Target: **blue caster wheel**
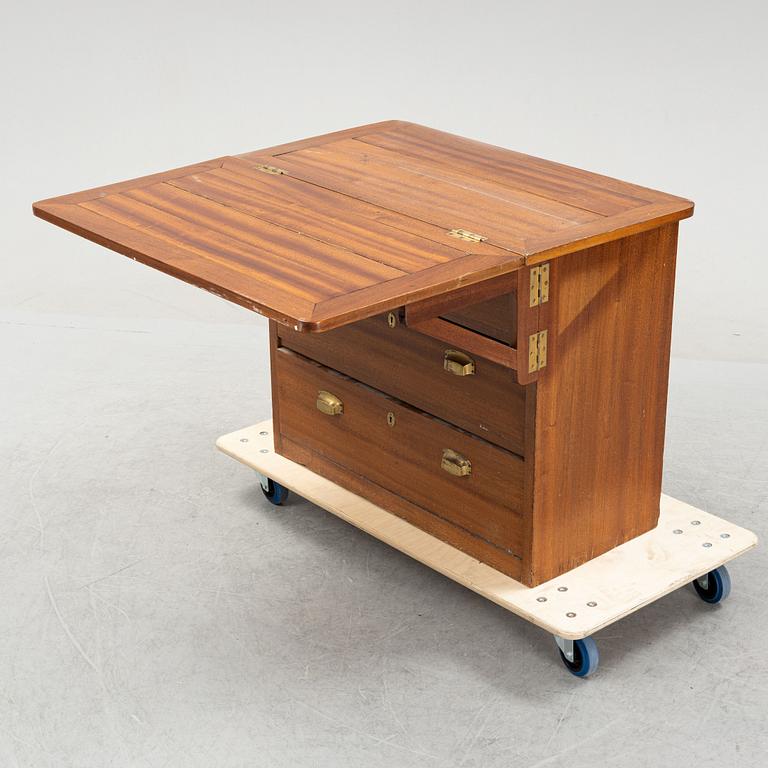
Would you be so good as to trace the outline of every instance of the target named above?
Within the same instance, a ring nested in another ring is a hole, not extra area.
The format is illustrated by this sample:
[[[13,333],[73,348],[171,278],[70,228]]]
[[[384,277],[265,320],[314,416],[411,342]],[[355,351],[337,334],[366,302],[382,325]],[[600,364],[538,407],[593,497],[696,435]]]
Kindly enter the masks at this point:
[[[289,490],[278,483],[269,478],[263,478],[261,484],[261,488],[264,495],[271,503],[278,506],[283,504],[289,495]]]
[[[700,598],[705,602],[711,604],[716,604],[728,597],[731,589],[731,581],[729,573],[725,565],[720,567],[708,573],[692,582],[693,587]]]
[[[595,672],[599,663],[599,653],[594,639],[590,637],[571,641],[556,637],[562,662],[571,674],[578,677],[587,677]]]

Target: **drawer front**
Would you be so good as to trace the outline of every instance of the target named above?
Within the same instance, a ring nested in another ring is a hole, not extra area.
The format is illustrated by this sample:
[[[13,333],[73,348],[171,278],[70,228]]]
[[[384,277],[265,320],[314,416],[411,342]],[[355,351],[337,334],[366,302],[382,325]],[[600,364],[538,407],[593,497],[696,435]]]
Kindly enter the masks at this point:
[[[290,440],[317,453],[434,514],[505,550],[520,553],[523,462],[518,456],[460,430],[290,351],[282,347],[275,356],[275,378],[280,434]]]
[[[524,454],[524,430],[525,388],[515,381],[515,372],[474,356],[474,372],[468,375],[457,375],[466,372],[459,369],[455,373],[445,370],[445,355],[451,346],[405,327],[399,323],[393,328],[389,326],[387,316],[378,316],[321,334],[302,334],[278,325],[279,342],[286,347],[449,422],[520,455]]]

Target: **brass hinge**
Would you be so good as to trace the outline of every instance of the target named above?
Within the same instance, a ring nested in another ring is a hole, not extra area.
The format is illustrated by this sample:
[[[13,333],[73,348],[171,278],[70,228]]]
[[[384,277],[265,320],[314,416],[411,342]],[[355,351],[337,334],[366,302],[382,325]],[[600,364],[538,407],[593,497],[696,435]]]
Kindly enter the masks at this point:
[[[528,372],[533,373],[545,367],[547,363],[547,331],[546,329],[536,333],[529,335],[528,360]]]
[[[530,293],[529,306],[533,307],[547,302],[549,298],[549,274],[550,266],[548,262],[539,266],[532,267],[530,271]]]
[[[253,167],[257,170],[267,173],[277,175],[285,175],[286,173],[284,170],[270,165],[262,164],[254,164]]]
[[[487,237],[473,232],[462,229],[452,229],[447,234],[453,237],[471,242],[482,242],[487,240]]]

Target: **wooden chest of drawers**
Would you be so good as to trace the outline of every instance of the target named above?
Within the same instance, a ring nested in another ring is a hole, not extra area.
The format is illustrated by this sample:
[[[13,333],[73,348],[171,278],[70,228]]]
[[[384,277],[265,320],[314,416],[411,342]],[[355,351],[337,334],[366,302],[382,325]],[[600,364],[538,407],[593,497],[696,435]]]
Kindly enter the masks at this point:
[[[692,214],[693,203],[670,195],[398,121],[357,128],[36,203],[36,215],[269,317],[276,450],[530,586],[548,580],[655,526],[659,513],[670,336],[678,221]]]
[[[323,334],[304,334],[272,322],[273,407],[278,451],[366,497],[522,582],[536,585],[656,526],[659,506],[677,224],[669,224],[548,263],[547,361],[531,382],[522,385],[515,370],[482,357],[489,337],[474,330],[479,315],[498,312],[497,327],[531,282],[531,267],[523,267],[511,303],[479,302],[469,311],[457,311],[438,330],[441,339],[407,325],[409,309],[363,320]],[[444,450],[466,459],[469,474],[463,475],[442,460]],[[521,334],[510,348],[525,349],[533,320],[520,318]],[[328,393],[339,402],[339,413],[319,409],[318,392]],[[476,351],[456,342],[477,340],[451,334],[471,328],[479,341]]]

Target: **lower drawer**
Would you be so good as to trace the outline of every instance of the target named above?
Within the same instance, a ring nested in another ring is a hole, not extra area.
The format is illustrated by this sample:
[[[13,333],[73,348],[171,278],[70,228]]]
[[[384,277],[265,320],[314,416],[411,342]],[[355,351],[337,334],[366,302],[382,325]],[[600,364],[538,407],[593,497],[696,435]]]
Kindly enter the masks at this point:
[[[286,349],[281,347],[274,355],[276,412],[281,436],[340,465],[469,533],[508,552],[520,553],[523,482],[523,461],[517,456]],[[324,399],[341,407],[341,413],[333,415],[318,410],[318,393],[327,393]]]

